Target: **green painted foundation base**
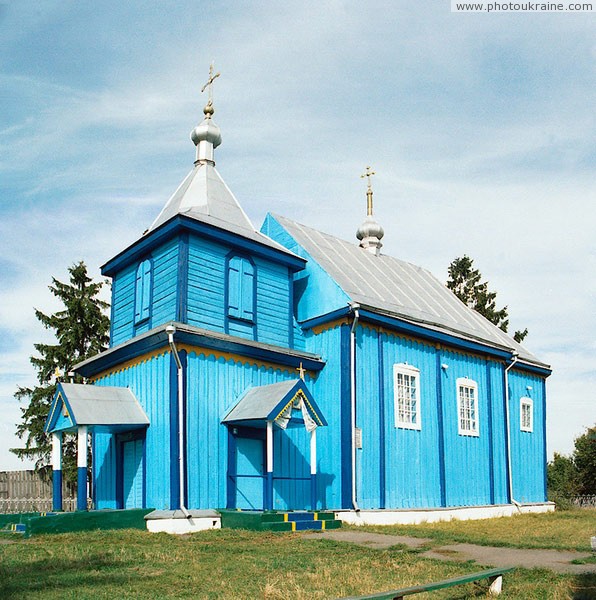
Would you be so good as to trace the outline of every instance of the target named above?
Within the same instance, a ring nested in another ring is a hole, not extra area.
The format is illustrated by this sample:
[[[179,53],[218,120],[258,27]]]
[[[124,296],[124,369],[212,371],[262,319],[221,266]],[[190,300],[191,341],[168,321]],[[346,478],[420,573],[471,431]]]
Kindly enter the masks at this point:
[[[221,520],[221,528],[227,528],[274,531],[295,531],[336,529],[341,527],[341,521],[335,519],[334,513],[328,512],[316,512],[294,511],[283,512],[273,511],[250,511],[228,510],[219,509]]]
[[[51,533],[62,533],[100,529],[125,529],[129,528],[146,529],[144,516],[154,509],[131,509],[126,510],[79,511],[68,513],[28,513],[9,515],[0,515],[0,533],[5,535],[18,534],[28,537],[35,535]]]

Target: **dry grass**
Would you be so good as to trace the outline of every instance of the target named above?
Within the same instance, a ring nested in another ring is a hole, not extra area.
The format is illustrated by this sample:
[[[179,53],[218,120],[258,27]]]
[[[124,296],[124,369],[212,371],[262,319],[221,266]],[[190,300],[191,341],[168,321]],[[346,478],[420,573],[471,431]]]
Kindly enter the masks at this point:
[[[299,535],[227,530],[211,531],[180,537],[129,530],[42,536],[0,545],[0,599],[109,598],[209,598],[322,599],[383,591],[418,583],[436,581],[477,570],[477,565],[429,560],[399,549],[377,550],[323,540],[302,539]],[[546,571],[520,571],[506,575],[504,599],[573,598],[574,587],[596,586],[596,581],[559,575]],[[434,599],[485,597],[484,591],[469,585],[415,597]]]
[[[590,551],[590,537],[596,534],[596,509],[579,509],[543,514],[528,514],[509,517],[471,521],[457,521],[411,526],[403,526],[363,527],[367,530],[378,532],[419,537],[431,537],[437,542],[443,543],[460,542],[486,545],[522,548],[573,549],[580,551]]]

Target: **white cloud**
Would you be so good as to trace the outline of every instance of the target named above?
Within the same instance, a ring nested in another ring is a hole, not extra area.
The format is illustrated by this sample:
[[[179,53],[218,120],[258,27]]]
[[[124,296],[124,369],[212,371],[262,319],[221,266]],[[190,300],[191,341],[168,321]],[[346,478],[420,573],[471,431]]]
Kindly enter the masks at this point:
[[[27,358],[45,333],[33,315],[33,305],[50,312],[55,306],[47,289],[52,274],[65,281],[67,266],[82,258],[97,277],[99,265],[133,241],[151,222],[191,166],[195,154],[187,134],[200,119],[205,98],[198,94],[211,59],[222,73],[215,86],[216,121],[222,127],[223,145],[217,152],[218,168],[256,225],[269,209],[351,240],[364,214],[364,185],[358,177],[367,163],[375,166],[375,211],[386,230],[385,251],[422,265],[444,280],[447,266],[454,257],[468,252],[509,309],[512,328],[529,327],[528,347],[554,366],[550,390],[550,449],[566,451],[581,422],[593,420],[593,382],[589,363],[594,351],[596,285],[593,236],[596,220],[593,173],[595,158],[593,25],[581,16],[542,15],[540,19],[527,15],[459,15],[436,3],[336,2],[255,3],[235,7],[211,6],[206,28],[204,6],[184,1],[174,7],[139,10],[140,3],[110,3],[104,14],[75,2],[12,9],[5,15],[6,51],[0,61],[0,84],[7,94],[0,102],[0,245],[1,249],[0,328],[17,341],[9,351],[0,346],[1,377],[32,375]],[[0,388],[0,403],[11,407],[12,382]],[[94,28],[85,26],[93,12]],[[0,470],[6,456],[0,447]]]

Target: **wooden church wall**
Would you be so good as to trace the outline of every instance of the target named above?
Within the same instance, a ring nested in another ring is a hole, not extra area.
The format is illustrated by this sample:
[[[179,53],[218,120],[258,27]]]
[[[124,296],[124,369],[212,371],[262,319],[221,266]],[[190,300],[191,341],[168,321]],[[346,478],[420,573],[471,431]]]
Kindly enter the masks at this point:
[[[366,351],[373,359],[380,390],[378,394],[370,394],[367,400],[372,411],[371,424],[379,433],[377,470],[371,469],[375,476],[371,484],[371,493],[366,503],[378,502],[382,507],[401,508],[441,505],[440,454],[438,450],[440,437],[438,411],[435,349],[430,345],[366,328],[362,328],[361,334],[363,355]],[[419,408],[420,412],[420,430],[396,427],[393,364],[406,363],[420,370]],[[371,450],[373,445],[373,437],[369,433]]]
[[[509,376],[510,396],[512,468],[514,499],[519,502],[541,502],[546,501],[546,469],[547,457],[546,453],[545,414],[545,383],[544,378],[512,369]],[[521,430],[520,411],[521,398],[530,398],[532,402],[533,416],[533,426],[531,432]]]
[[[307,384],[328,423],[327,427],[319,428],[317,432],[317,497],[319,504],[318,508],[330,508],[349,507],[351,493],[350,406],[349,369],[349,328],[347,324],[336,323],[315,335],[311,330],[305,333],[306,350],[320,355],[326,362],[324,369],[317,373],[315,380],[307,378]]]
[[[169,469],[177,469],[177,431],[175,427],[177,416],[175,410],[175,390],[172,398],[170,383],[171,377],[171,357],[169,351],[157,355],[122,370],[105,375],[96,381],[95,385],[130,387],[148,416],[150,424],[146,431],[144,468],[145,476],[144,492],[145,506],[160,509],[169,508],[171,503],[171,481],[177,482],[177,474]],[[116,447],[116,437],[111,434],[96,433],[94,437],[93,456],[93,470],[96,483],[96,508],[116,508],[117,491],[116,487],[121,467],[121,449]],[[173,494],[177,495],[177,489],[173,489]]]
[[[249,387],[265,385],[298,377],[292,368],[281,368],[256,362],[251,359],[190,349],[186,355],[187,367],[187,399],[186,422],[187,432],[188,508],[210,508],[227,506],[228,428],[220,422],[228,410],[237,403],[240,397]],[[307,443],[302,449],[293,444],[283,444],[277,443],[274,464],[282,464],[291,471],[293,467],[309,460],[309,447]],[[287,498],[286,491],[276,484],[275,491],[279,507],[283,509],[281,498]]]
[[[135,309],[136,275],[140,260],[126,267],[112,278],[112,284],[111,346],[115,346],[126,341],[139,334],[161,324],[176,319],[176,313],[178,265],[178,239],[173,239],[142,258],[151,260],[151,308],[149,318],[140,323],[135,323]]]
[[[361,324],[357,328],[356,345],[357,426],[361,429],[362,448],[357,450],[357,499],[361,508],[402,508],[485,505],[507,503],[508,499],[503,377],[504,364],[475,355],[456,351]],[[307,350],[319,353],[328,364],[312,384],[312,391],[329,423],[319,444],[319,470],[326,473],[327,483],[318,494],[327,507],[350,506],[350,443],[349,324],[334,324],[316,333],[307,333]],[[406,363],[420,370],[420,430],[396,427],[393,364]],[[466,377],[478,385],[478,436],[460,434],[458,430],[457,379]],[[535,493],[528,501],[542,501]],[[535,411],[536,423],[540,422],[541,414]]]
[[[445,474],[445,498],[447,506],[494,505],[494,481],[505,479],[506,471],[495,471],[494,457],[504,456],[505,442],[503,418],[495,418],[495,412],[503,402],[503,395],[497,391],[493,377],[488,377],[486,359],[461,352],[442,350],[441,355],[441,363],[446,365],[448,369],[442,369],[444,456]],[[462,378],[477,384],[477,408],[478,436],[458,433],[458,385],[457,380]]]
[[[291,283],[287,268],[259,258],[249,256],[240,251],[236,252],[225,246],[192,236],[189,241],[189,270],[187,312],[188,324],[196,326],[286,347],[290,346],[293,326],[291,322]],[[228,258],[235,255],[246,257],[254,264],[256,280],[254,324],[231,321],[227,317],[226,303],[227,299],[226,289],[227,281],[226,266]]]

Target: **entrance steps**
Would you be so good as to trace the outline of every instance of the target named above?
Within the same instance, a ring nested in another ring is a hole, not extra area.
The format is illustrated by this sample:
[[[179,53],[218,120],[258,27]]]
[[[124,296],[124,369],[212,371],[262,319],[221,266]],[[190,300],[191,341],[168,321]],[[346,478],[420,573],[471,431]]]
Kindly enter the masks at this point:
[[[219,510],[221,517],[221,527],[256,530],[282,531],[327,530],[341,528],[341,521],[337,520],[333,512],[289,511],[267,511]]]

